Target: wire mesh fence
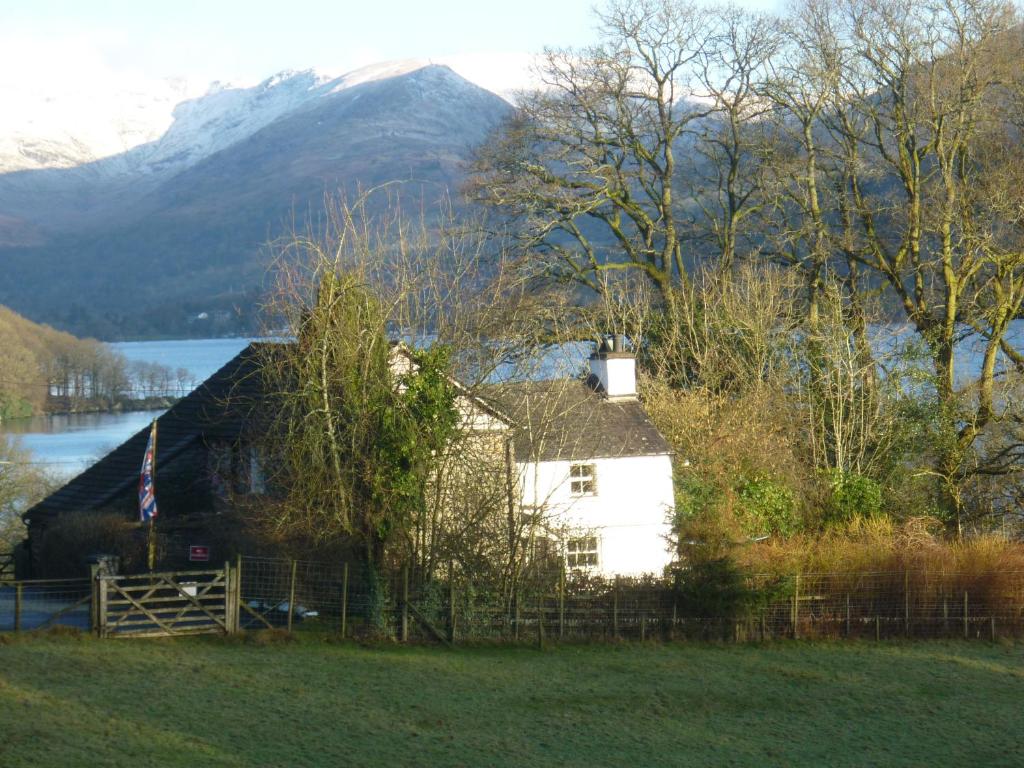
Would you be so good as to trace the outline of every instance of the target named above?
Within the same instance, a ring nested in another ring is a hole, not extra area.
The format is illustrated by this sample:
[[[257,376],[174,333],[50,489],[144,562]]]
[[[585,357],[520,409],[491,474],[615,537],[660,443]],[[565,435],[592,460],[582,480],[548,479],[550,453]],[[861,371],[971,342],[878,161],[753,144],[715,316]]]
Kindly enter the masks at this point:
[[[87,630],[91,627],[91,581],[87,579],[72,579],[25,581],[8,581],[0,583],[0,632],[39,630],[58,625]]]
[[[400,567],[375,578],[362,563],[244,557],[233,564],[240,576],[239,630],[312,628],[351,637],[372,636],[419,642],[515,642],[645,640],[755,641],[788,638],[881,640],[899,638],[1024,639],[1024,572],[992,571],[966,573],[921,571],[802,574],[746,577],[742,583],[694,589],[684,573],[672,579],[590,579],[559,570],[519,578],[514,589],[500,583],[486,583],[449,572],[433,579]],[[93,625],[92,582],[87,579],[0,582],[0,631],[24,631],[61,625],[87,630]]]
[[[681,639],[725,641],[746,641],[788,638],[876,639],[909,638],[1024,638],[1024,573],[998,571],[971,573],[913,571],[810,574],[750,577],[728,595],[694,595],[680,579],[602,580],[566,578],[566,573],[549,573],[522,580],[514,591],[457,576],[422,580],[404,570],[389,573],[374,590],[363,566],[246,557],[242,564],[243,628],[313,626],[354,636],[369,633],[414,641],[475,642],[544,642],[548,640]]]

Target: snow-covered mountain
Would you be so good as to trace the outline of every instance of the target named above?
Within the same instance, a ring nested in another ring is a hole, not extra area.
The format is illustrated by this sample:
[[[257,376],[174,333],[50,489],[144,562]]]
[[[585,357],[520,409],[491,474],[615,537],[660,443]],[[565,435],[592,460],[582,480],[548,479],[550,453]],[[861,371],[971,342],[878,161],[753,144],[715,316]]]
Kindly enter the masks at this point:
[[[117,93],[94,104],[83,103],[84,94],[70,93],[29,104],[23,99],[19,109],[0,112],[0,245],[37,245],[47,233],[75,231],[112,217],[129,215],[140,198],[162,183],[199,162],[246,139],[272,123],[334,99],[348,90],[434,68],[449,72],[455,80],[472,88],[474,84],[448,67],[420,58],[372,65],[337,76],[311,70],[281,72],[250,87],[213,82],[198,96],[194,85],[182,80],[166,80],[146,92],[135,90]],[[517,71],[513,66],[498,70],[484,61],[463,57],[454,59],[460,68],[480,80],[507,87],[515,79],[496,77],[495,72]]]
[[[197,96],[184,83],[169,83],[161,94],[126,98],[104,123],[99,117],[65,122],[56,119],[66,107],[52,103],[52,115],[22,124],[40,128],[35,135],[23,130],[0,134],[0,229],[0,301],[28,316],[83,333],[105,336],[182,332],[189,316],[220,306],[234,306],[264,281],[267,259],[264,244],[290,222],[322,211],[324,196],[400,180],[411,204],[458,192],[470,152],[511,109],[507,101],[465,79],[450,68],[419,60],[376,65],[334,78],[314,71],[284,72],[248,88],[216,84]],[[133,312],[139,301],[147,302],[145,316]]]
[[[0,174],[29,170],[80,168],[94,178],[116,178],[134,174],[162,174],[175,171],[247,137],[284,114],[354,86],[409,73],[436,64],[449,67],[445,60],[410,59],[370,65],[338,76],[313,70],[282,71],[251,87],[213,82],[199,95],[194,85],[178,78],[153,83],[147,91],[134,90],[110,93],[97,104],[91,95],[67,93],[57,97],[24,99],[15,107],[0,112]],[[529,58],[515,56],[500,69],[493,66],[493,58],[451,57],[452,69],[471,82],[509,99],[514,88],[528,84],[525,74]]]

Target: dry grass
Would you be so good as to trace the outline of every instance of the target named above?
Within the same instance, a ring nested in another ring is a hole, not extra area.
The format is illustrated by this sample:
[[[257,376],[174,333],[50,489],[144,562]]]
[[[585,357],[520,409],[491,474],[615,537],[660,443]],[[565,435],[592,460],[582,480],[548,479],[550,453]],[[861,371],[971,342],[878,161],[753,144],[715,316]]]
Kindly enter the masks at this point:
[[[746,572],[779,576],[826,574],[833,589],[864,589],[867,584],[883,600],[887,597],[901,604],[909,591],[912,611],[936,606],[947,597],[969,593],[972,604],[998,607],[1000,613],[1024,614],[1024,545],[996,535],[987,535],[952,541],[943,535],[941,523],[925,518],[913,519],[901,524],[886,518],[854,520],[844,527],[832,529],[820,535],[800,535],[736,549],[735,558]]]
[[[915,518],[901,524],[885,517],[873,518],[856,518],[844,526],[836,527],[819,534],[796,535],[785,539],[773,539],[741,550],[737,555],[741,564],[748,569],[768,573],[921,571],[978,574],[995,571],[1024,572],[1024,545],[993,533],[954,541],[946,537],[939,522],[928,518]]]

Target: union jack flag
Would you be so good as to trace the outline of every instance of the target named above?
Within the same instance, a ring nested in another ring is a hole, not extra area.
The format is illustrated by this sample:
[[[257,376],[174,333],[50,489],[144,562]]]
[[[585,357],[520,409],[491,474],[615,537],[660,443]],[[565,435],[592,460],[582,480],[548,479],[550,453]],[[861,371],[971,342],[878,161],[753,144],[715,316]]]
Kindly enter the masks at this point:
[[[141,522],[151,522],[158,514],[155,492],[154,478],[155,474],[155,458],[157,431],[157,423],[154,419],[148,441],[142,466],[138,490],[140,517]]]

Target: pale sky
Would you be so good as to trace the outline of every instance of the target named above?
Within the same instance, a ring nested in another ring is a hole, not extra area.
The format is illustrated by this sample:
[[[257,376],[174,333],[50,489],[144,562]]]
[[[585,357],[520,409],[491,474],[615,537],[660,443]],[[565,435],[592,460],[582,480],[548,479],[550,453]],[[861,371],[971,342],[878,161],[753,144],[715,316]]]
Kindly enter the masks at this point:
[[[113,87],[141,88],[155,78],[181,77],[198,84],[218,80],[243,84],[254,83],[281,70],[314,68],[337,74],[365,65],[392,59],[450,57],[454,55],[505,54],[504,61],[517,61],[513,55],[539,52],[544,46],[582,46],[594,38],[593,0],[367,0],[117,0],[0,0],[0,88],[30,89],[38,93]],[[779,6],[778,0],[742,0],[741,6],[769,10]]]

